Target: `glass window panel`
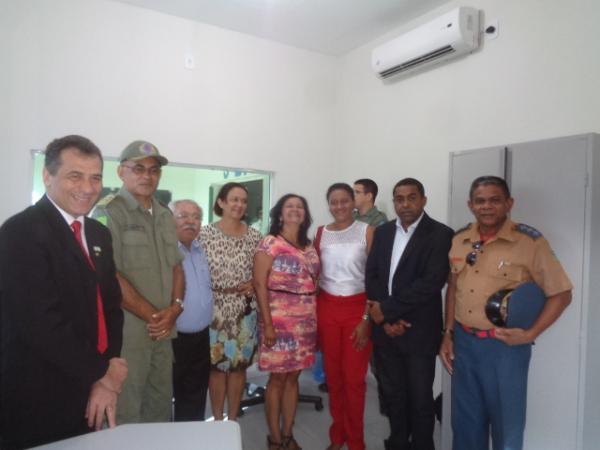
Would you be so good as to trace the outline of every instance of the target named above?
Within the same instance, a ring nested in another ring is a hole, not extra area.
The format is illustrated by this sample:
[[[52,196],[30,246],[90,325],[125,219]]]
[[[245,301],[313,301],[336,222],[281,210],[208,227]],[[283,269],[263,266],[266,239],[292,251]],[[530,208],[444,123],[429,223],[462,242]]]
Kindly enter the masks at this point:
[[[173,200],[191,199],[197,202],[203,209],[203,224],[215,222],[220,219],[211,210],[220,186],[232,181],[239,182],[247,187],[249,194],[249,198],[246,222],[260,231],[264,234],[268,233],[268,215],[270,208],[271,173],[267,172],[232,168],[217,168],[171,163],[163,168],[160,184],[156,196],[159,200],[166,204]],[[105,158],[103,173],[103,191],[101,197],[118,191],[122,184],[117,174],[118,161],[111,158]],[[45,190],[42,178],[42,172],[44,161],[44,154],[40,151],[33,151],[33,182],[32,203],[36,202],[44,194]]]

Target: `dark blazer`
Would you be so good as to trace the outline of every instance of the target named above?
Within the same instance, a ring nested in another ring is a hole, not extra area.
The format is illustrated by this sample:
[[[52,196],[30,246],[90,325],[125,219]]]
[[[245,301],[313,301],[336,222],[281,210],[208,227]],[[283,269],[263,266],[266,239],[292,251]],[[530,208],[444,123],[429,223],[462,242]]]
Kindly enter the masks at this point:
[[[453,236],[453,230],[425,214],[407,244],[393,277],[392,296],[388,295],[388,283],[392,252],[396,231],[396,220],[390,221],[376,228],[373,242],[366,266],[366,290],[368,299],[379,301],[386,322],[393,323],[400,319],[404,319],[412,325],[403,336],[391,338],[385,334],[382,326],[374,325],[372,335],[376,345],[397,345],[401,351],[412,354],[437,354],[441,341],[442,319],[442,298],[441,291],[446,282],[449,271],[449,263],[448,256]]]
[[[92,384],[106,374],[109,359],[120,354],[122,339],[123,314],[120,307],[121,293],[115,274],[111,238],[108,229],[93,219],[85,218],[85,237],[96,271],[89,267],[71,229],[54,205],[44,196],[39,202],[7,220],[0,229],[0,243],[1,403],[1,432],[4,448],[14,446],[29,446],[60,439],[87,431],[84,419],[85,409]],[[98,282],[101,290],[108,335],[108,349],[102,356],[97,351],[97,310],[96,287]]]

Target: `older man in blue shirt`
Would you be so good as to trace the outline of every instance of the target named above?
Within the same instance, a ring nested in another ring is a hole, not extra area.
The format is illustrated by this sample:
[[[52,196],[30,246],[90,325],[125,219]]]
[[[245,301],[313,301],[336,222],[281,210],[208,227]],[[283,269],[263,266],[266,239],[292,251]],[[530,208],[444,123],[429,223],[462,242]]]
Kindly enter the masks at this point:
[[[209,326],[212,319],[212,308],[213,302],[208,264],[205,253],[196,239],[198,235],[202,219],[202,211],[199,205],[191,200],[179,200],[170,204],[175,218],[179,249],[184,256],[183,267],[185,275],[185,293],[182,312],[176,322],[177,338],[172,341],[174,354],[173,375],[173,391],[175,400],[174,421],[183,421],[204,420],[206,399],[210,369]]]

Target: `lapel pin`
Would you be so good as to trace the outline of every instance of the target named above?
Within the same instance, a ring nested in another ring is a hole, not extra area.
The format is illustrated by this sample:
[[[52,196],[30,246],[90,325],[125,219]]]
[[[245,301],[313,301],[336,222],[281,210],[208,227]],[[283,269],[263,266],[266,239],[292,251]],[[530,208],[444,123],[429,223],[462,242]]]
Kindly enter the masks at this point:
[[[96,256],[100,256],[101,254],[101,247],[97,246],[93,246],[93,249]]]

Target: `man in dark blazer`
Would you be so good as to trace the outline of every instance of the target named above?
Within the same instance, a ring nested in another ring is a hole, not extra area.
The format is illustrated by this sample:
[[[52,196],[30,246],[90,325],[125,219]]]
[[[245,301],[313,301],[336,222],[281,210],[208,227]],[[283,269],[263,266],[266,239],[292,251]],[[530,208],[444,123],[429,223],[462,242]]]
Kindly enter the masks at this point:
[[[393,191],[394,208],[398,218],[377,228],[366,268],[366,289],[370,305],[370,316],[375,325],[372,332],[376,368],[383,393],[391,431],[389,438],[385,440],[385,450],[433,450],[434,406],[432,388],[435,375],[436,356],[441,341],[442,321],[442,300],[441,291],[446,282],[449,270],[448,255],[453,234],[450,228],[430,218],[424,211],[427,200],[422,183],[415,179],[407,178],[397,183]]]
[[[127,374],[126,362],[119,357],[122,339],[123,314],[120,308],[121,294],[115,274],[110,233],[102,224],[86,217],[102,191],[102,156],[97,147],[89,140],[80,136],[67,136],[50,142],[46,150],[43,174],[46,193],[36,204],[7,220],[0,229],[1,412],[0,447],[4,449],[28,447],[62,439],[100,428],[105,417],[114,427],[117,395]],[[80,228],[81,244],[76,237],[75,228]]]

